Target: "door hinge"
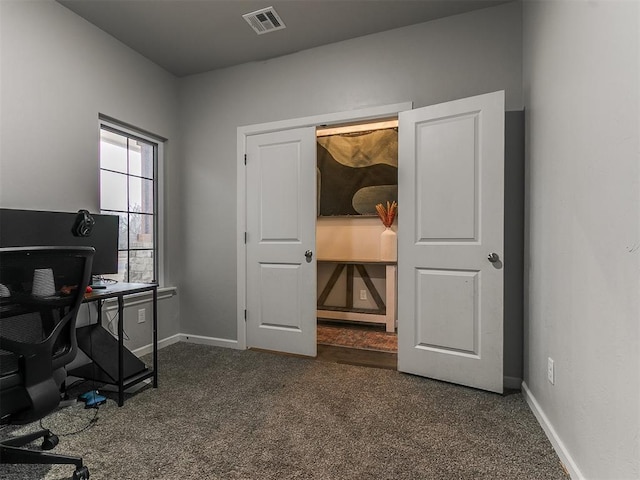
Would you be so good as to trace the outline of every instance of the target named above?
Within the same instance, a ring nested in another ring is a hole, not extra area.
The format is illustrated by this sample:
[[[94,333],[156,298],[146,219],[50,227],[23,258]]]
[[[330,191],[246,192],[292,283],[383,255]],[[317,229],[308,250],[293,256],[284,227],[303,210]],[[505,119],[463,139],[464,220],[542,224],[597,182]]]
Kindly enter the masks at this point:
[[[244,235],[244,242],[246,245],[247,241],[247,233],[245,230]]]
[[[247,311],[245,308],[244,313],[244,319],[246,323],[247,317]]]
[[[247,163],[247,154],[244,154],[244,164],[246,167]]]

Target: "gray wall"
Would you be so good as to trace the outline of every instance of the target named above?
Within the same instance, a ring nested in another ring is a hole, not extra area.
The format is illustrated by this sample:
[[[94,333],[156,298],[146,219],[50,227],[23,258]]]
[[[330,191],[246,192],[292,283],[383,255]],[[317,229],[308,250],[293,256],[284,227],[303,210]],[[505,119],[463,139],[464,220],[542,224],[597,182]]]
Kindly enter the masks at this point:
[[[228,339],[236,338],[236,262],[236,127],[243,125],[405,101],[421,106],[505,88],[508,111],[526,107],[527,155],[525,380],[548,423],[585,478],[638,478],[639,384],[638,319],[640,315],[639,121],[638,29],[640,14],[637,2],[524,1],[524,26],[519,2],[302,52],[265,62],[253,63],[178,80],[53,1],[0,1],[0,10],[0,207],[75,211],[80,208],[98,209],[98,112],[167,137],[165,207],[167,211],[167,283],[181,287],[181,295],[161,309],[161,338],[181,332]],[[546,357],[556,360],[556,385],[546,381]],[[143,342],[149,323],[131,327],[132,342]],[[126,318],[135,322],[135,305]]]
[[[181,319],[183,331],[193,334],[226,339],[236,339],[236,131],[238,126],[343,111],[370,106],[410,101],[417,107],[498,90],[506,89],[506,105],[509,110],[522,109],[521,42],[521,7],[518,2],[334,44],[263,62],[252,63],[180,79],[180,123],[188,128],[183,129],[183,197],[185,230],[183,235],[185,276],[181,293]]]
[[[165,162],[167,178],[172,179],[179,175],[177,135],[177,85],[174,77],[52,0],[34,1],[2,0],[0,8],[0,207],[74,212],[82,207],[96,213],[99,207],[99,135],[98,114],[101,113],[167,138]],[[175,228],[179,223],[179,182],[168,181],[164,193],[167,224]],[[167,284],[176,284],[178,279],[180,251],[169,229],[166,234]],[[160,307],[160,331],[168,336],[179,332],[178,318],[172,305],[166,312]],[[150,336],[141,336],[137,347],[149,343]],[[149,323],[140,325],[148,328]]]
[[[556,435],[577,466],[576,478],[601,479],[636,479],[640,477],[639,457],[640,407],[639,383],[640,267],[640,99],[639,52],[640,3],[624,1],[528,1],[524,3],[524,74],[527,180],[527,252],[526,261],[527,303],[525,382]],[[555,360],[555,386],[547,381],[546,369],[548,356]]]

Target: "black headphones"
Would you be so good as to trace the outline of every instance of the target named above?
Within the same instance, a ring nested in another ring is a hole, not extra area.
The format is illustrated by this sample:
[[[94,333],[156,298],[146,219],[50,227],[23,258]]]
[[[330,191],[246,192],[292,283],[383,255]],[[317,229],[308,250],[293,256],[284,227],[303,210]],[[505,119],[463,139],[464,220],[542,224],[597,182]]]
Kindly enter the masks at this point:
[[[72,230],[73,235],[77,237],[87,237],[91,235],[92,230],[95,223],[95,219],[91,215],[88,210],[83,209],[78,211]]]

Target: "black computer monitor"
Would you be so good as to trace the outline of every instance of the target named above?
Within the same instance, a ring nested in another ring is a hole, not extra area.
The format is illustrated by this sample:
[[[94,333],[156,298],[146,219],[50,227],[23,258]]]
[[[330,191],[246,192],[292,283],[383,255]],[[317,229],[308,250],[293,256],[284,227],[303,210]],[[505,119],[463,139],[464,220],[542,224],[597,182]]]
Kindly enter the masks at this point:
[[[79,236],[73,232],[78,213],[29,210],[7,209],[2,208],[0,212],[0,247],[31,246],[94,246],[95,252],[92,267],[92,275],[118,274],[118,247],[119,219],[118,215],[90,214],[95,221],[89,236]]]

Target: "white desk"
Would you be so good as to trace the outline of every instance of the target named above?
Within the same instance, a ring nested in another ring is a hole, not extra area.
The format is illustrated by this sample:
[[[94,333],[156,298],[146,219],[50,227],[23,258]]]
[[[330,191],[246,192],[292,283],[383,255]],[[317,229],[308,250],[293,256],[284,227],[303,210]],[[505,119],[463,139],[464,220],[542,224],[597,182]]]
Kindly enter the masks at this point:
[[[387,332],[394,332],[396,327],[397,307],[396,301],[397,279],[397,263],[373,260],[318,259],[318,263],[332,263],[337,265],[318,299],[317,308],[317,316],[320,318],[385,324]],[[353,278],[354,268],[357,269],[378,308],[374,309],[353,308]],[[345,306],[336,307],[325,305],[325,301],[335,285],[342,271],[347,268],[347,301]],[[385,265],[386,274],[385,276],[386,284],[384,301],[371,281],[366,270],[366,265]]]

